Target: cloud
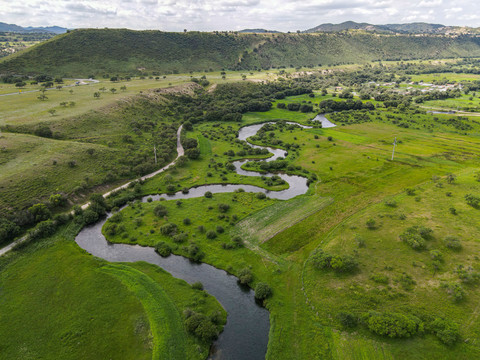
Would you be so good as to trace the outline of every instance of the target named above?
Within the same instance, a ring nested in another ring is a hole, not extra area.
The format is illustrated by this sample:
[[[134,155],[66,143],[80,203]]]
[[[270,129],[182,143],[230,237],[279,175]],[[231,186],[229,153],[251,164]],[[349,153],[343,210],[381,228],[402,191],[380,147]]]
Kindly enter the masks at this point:
[[[424,21],[454,25],[478,26],[478,9],[477,0],[458,0],[454,2],[449,0],[304,0],[300,2],[296,0],[109,0],[30,0],[14,1],[0,0],[0,21],[27,26],[46,26],[57,25],[70,28],[83,27],[117,27],[137,29],[156,29],[168,31],[197,30],[203,31],[222,30],[237,30],[245,28],[265,28],[286,31],[304,30],[325,23],[338,23],[346,21],[366,22],[376,24]]]

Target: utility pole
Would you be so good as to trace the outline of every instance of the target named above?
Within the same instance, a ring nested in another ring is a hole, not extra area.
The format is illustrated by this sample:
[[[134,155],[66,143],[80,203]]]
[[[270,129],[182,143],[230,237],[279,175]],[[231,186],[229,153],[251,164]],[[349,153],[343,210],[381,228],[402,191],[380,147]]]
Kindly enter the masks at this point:
[[[154,145],[154,150],[155,162],[155,166],[157,163],[157,158],[156,145]]]
[[[392,162],[394,158],[395,148],[397,143],[396,141],[396,137],[395,137],[393,145],[392,158],[391,157]]]

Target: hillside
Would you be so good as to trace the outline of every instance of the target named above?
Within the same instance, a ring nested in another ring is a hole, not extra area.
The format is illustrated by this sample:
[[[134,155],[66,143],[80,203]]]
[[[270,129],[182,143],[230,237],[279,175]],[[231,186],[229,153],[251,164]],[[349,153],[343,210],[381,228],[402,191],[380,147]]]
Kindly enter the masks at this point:
[[[480,56],[480,38],[472,36],[451,37],[429,36],[414,37],[406,35],[394,36],[359,33],[305,34],[240,34],[216,32],[212,33],[193,32],[177,33],[154,31],[137,31],[122,29],[89,29],[72,31],[4,59],[0,63],[0,73],[11,73],[32,74],[45,73],[67,77],[80,77],[104,74],[138,74],[145,70],[163,74],[228,69],[241,69],[250,70],[262,68],[328,65],[364,62],[376,60],[398,60],[425,59]]]

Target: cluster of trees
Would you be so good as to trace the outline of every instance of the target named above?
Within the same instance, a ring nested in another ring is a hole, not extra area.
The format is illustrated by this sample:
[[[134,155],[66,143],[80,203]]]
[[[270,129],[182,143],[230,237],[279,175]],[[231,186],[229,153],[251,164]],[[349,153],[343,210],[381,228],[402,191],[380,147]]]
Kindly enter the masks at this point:
[[[217,313],[212,316],[208,317],[206,315],[192,311],[187,309],[184,313],[185,319],[184,323],[186,328],[188,332],[194,335],[204,342],[210,342],[218,337],[218,326],[220,323],[220,318]]]
[[[196,96],[182,95],[169,95],[171,101],[170,108],[176,112],[177,116],[182,118],[184,122],[188,122],[193,124],[202,121],[209,121],[236,122],[241,121],[243,113],[254,111],[261,112],[270,110],[273,101],[278,97],[284,97],[293,94],[302,94],[311,92],[311,88],[301,87],[292,82],[284,83],[273,83],[261,84],[245,82],[243,83],[219,84],[214,92],[197,91]]]
[[[323,251],[323,250],[319,248],[312,258],[312,264],[315,269],[322,270],[326,270],[331,269],[337,272],[342,273],[352,273],[358,269],[358,262],[355,256],[349,255],[332,255]]]
[[[319,112],[323,113],[327,113],[339,111],[352,110],[360,110],[364,109],[369,110],[374,110],[375,106],[370,102],[365,102],[365,103],[360,100],[356,100],[350,99],[343,101],[335,101],[331,99],[320,101],[319,106]]]
[[[414,315],[392,312],[369,311],[358,315],[348,312],[341,312],[336,317],[345,328],[354,328],[360,323],[364,325],[373,333],[382,336],[393,338],[409,338],[426,333],[430,333],[434,335],[444,344],[448,346],[452,346],[460,340],[459,326],[454,322],[444,318],[438,317],[418,317]]]
[[[421,250],[425,249],[426,245],[426,240],[432,239],[433,230],[429,228],[422,226],[414,226],[408,228],[400,235],[400,239],[404,242],[408,244],[412,249],[417,250]]]

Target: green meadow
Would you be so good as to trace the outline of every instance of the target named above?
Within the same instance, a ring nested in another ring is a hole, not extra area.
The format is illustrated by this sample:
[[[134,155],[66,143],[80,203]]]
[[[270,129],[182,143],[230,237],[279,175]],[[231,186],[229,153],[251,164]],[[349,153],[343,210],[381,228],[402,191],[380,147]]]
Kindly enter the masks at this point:
[[[480,207],[480,125],[474,116],[428,114],[417,106],[386,108],[378,101],[374,110],[352,110],[326,114],[337,127],[324,129],[312,122],[321,100],[334,99],[330,82],[325,96],[317,89],[310,94],[274,99],[270,111],[244,113],[240,122],[194,121],[192,129],[182,133],[183,142],[194,142],[199,154],[197,159],[184,159],[170,169],[127,190],[143,196],[176,192],[207,184],[236,184],[253,185],[276,191],[289,186],[278,178],[240,176],[232,167],[232,161],[250,159],[243,168],[260,171],[270,154],[252,152],[249,146],[235,139],[241,126],[272,121],[277,123],[248,140],[253,144],[289,150],[282,171],[309,177],[308,192],[285,202],[242,191],[182,200],[132,201],[108,220],[102,230],[109,242],[155,247],[164,257],[172,253],[204,262],[240,277],[250,274],[249,287],[265,282],[272,288],[272,296],[263,302],[271,314],[267,359],[472,359],[480,357],[478,310]],[[220,314],[219,332],[227,317],[217,300],[151,264],[109,263],[80,251],[73,240],[80,227],[71,220],[52,236],[35,241],[0,259],[0,286],[3,296],[0,318],[0,348],[7,358],[178,359],[206,359],[211,345],[186,332],[184,311],[194,310],[209,317]],[[102,192],[140,174],[136,164],[152,165],[152,146],[162,139],[162,165],[175,158],[175,131],[186,119],[168,107],[171,92],[193,95],[201,87],[190,82],[191,77],[199,78],[205,73],[169,74],[165,79],[136,79],[114,83],[104,79],[97,84],[47,91],[48,100],[39,101],[36,93],[0,97],[1,126],[11,125],[0,136],[0,208],[12,211],[46,198],[53,193],[69,194],[70,203],[86,201],[90,191]],[[247,72],[209,72],[207,91],[214,92],[218,83],[242,80],[242,75],[258,81],[274,79],[279,71]],[[478,106],[478,98],[463,94],[460,98],[425,102],[428,107]],[[457,81],[478,79],[468,74],[437,73],[412,76],[425,81],[447,77]],[[311,104],[314,111],[306,113],[278,108],[277,103]],[[51,138],[34,135],[40,124],[52,129]],[[285,120],[313,126],[308,129],[286,125]],[[14,85],[4,85],[0,92],[8,92]],[[60,106],[64,101],[75,101],[74,106]],[[393,139],[398,141],[392,161]],[[400,334],[384,331],[389,325]],[[95,91],[100,91],[100,99],[92,97]]]

